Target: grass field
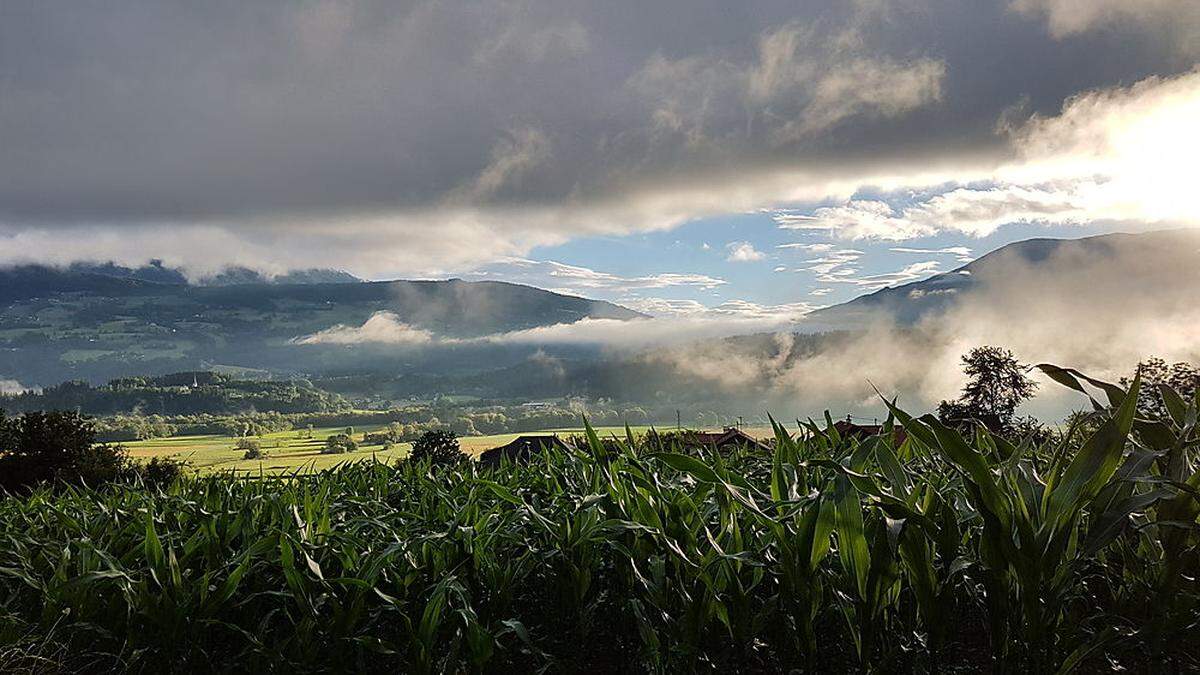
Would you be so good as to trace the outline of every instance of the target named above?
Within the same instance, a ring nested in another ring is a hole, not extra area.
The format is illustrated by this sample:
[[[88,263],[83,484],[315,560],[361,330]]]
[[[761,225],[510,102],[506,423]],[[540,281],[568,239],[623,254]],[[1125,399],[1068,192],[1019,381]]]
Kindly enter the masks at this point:
[[[132,457],[142,461],[157,457],[167,457],[187,461],[194,470],[200,473],[233,470],[241,472],[286,473],[297,471],[316,471],[333,467],[343,463],[375,459],[389,463],[406,456],[411,447],[408,443],[397,444],[385,451],[378,445],[361,445],[356,453],[327,455],[321,454],[327,437],[345,431],[344,427],[315,428],[310,434],[304,430],[294,430],[269,434],[257,438],[268,457],[261,460],[244,460],[242,451],[236,449],[237,438],[221,435],[192,435],[124,443]],[[506,444],[518,436],[530,433],[556,433],[563,436],[582,434],[582,428],[561,428],[532,432],[461,437],[460,445],[464,452],[474,457],[489,449]],[[363,433],[381,430],[380,425],[354,426],[354,439],[360,441]],[[624,437],[624,427],[598,427],[597,432],[602,436],[615,435]],[[768,436],[770,429],[747,429],[751,434]],[[631,427],[635,434],[644,434],[649,426]]]

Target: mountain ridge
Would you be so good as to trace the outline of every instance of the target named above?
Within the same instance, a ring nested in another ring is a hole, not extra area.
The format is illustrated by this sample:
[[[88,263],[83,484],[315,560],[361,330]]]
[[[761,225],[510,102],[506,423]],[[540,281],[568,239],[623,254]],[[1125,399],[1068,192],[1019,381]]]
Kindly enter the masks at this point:
[[[1065,238],[1037,237],[1010,243],[993,250],[962,266],[923,279],[881,289],[862,295],[843,303],[813,311],[805,317],[805,322],[840,327],[863,323],[882,316],[892,319],[902,324],[912,324],[931,314],[946,310],[974,292],[982,290],[988,277],[1002,274],[1016,262],[1037,269],[1061,257],[1089,258],[1099,261],[1135,250],[1183,252],[1189,244],[1200,248],[1200,230],[1182,228],[1137,233],[1117,232],[1070,239]],[[1200,266],[1200,250],[1192,249],[1197,251],[1196,260]]]
[[[379,358],[379,367],[393,367],[393,361],[403,363],[404,349],[393,345],[363,347],[296,345],[294,339],[338,326],[359,327],[379,312],[389,312],[411,327],[449,338],[473,338],[591,319],[638,319],[646,315],[610,302],[561,294],[529,286],[501,281],[425,280],[360,281],[352,283],[258,283],[203,286],[160,282],[59,268],[27,266],[0,269],[0,374],[27,384],[49,384],[75,378],[97,381],[125,375],[142,375],[199,368],[204,363],[295,372],[345,367],[363,353]]]

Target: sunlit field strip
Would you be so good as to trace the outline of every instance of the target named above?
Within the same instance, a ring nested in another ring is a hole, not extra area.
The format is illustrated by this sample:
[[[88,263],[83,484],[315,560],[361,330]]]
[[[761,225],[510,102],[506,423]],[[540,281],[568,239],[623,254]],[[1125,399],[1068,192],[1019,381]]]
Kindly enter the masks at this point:
[[[321,455],[327,437],[345,431],[346,426],[314,428],[310,433],[305,430],[292,430],[267,434],[256,438],[269,456],[262,460],[244,460],[242,451],[236,449],[237,438],[219,434],[188,435],[123,443],[131,456],[142,461],[157,457],[167,457],[187,461],[192,469],[200,474],[230,470],[253,473],[291,473],[297,471],[317,471],[346,463],[373,459],[389,463],[406,456],[410,448],[408,443],[396,444],[386,451],[377,445],[361,445],[356,453]],[[554,433],[563,436],[583,435],[583,427],[550,429],[532,432],[460,437],[460,447],[468,456],[477,457],[486,450],[503,445],[522,435]],[[603,437],[614,436],[623,437],[626,431],[622,426],[596,427],[596,432]],[[382,429],[383,425],[354,426],[355,437]],[[758,437],[770,437],[770,427],[746,427],[747,432]],[[631,427],[635,435],[642,435],[653,427],[644,425]]]

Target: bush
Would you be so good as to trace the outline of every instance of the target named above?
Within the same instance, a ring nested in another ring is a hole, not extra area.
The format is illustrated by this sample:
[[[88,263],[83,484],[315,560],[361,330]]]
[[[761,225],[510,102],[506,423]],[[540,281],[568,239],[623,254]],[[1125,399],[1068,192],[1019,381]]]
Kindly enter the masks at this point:
[[[328,437],[326,440],[324,449],[322,449],[321,454],[340,454],[353,452],[357,451],[358,447],[357,443],[347,434],[335,434]]]
[[[413,444],[410,459],[417,461],[423,461],[428,460],[435,464],[446,464],[455,463],[462,460],[465,456],[461,451],[458,439],[454,432],[446,429],[425,431]]]
[[[59,472],[56,478],[69,483],[96,486],[103,485],[127,478],[138,464],[130,460],[124,447],[120,445],[94,444],[79,454],[73,466]]]
[[[183,476],[187,463],[182,461],[166,457],[155,457],[145,464],[133,464],[131,471],[139,477],[144,485],[156,489],[164,489]]]
[[[242,451],[244,460],[260,460],[267,458],[267,453],[261,449],[261,445],[257,440],[246,438],[240,438],[235,449]]]

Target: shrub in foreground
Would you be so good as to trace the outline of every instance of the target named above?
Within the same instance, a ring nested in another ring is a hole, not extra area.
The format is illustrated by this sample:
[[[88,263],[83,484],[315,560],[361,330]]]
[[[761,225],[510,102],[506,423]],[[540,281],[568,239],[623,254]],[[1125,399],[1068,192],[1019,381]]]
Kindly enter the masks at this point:
[[[122,446],[97,443],[95,428],[90,419],[70,411],[31,412],[9,419],[0,410],[0,488],[7,492],[24,492],[42,484],[99,486],[118,481],[140,478],[147,484],[165,485],[182,473],[183,463],[164,458],[143,465],[131,460]]]

